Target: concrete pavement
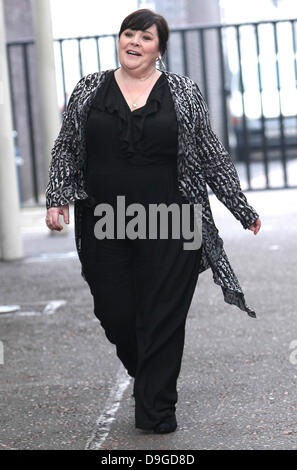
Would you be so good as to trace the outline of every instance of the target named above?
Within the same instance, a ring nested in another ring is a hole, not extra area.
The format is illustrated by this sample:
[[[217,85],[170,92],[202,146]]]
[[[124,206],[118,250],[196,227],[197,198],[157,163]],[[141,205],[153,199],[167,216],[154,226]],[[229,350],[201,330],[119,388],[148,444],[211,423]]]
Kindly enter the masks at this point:
[[[50,236],[44,223],[45,209],[22,209],[22,231],[25,250],[25,259],[12,262],[0,262],[1,278],[1,305],[20,305],[19,311],[0,315],[0,337],[4,351],[4,363],[0,364],[2,405],[1,416],[0,449],[145,449],[149,450],[228,449],[297,449],[296,391],[297,381],[296,273],[297,257],[297,189],[246,193],[248,200],[260,215],[263,224],[257,236],[246,230],[214,196],[210,196],[215,220],[231,263],[244,291],[247,303],[256,311],[258,319],[252,319],[236,307],[224,303],[220,287],[214,284],[210,270],[200,275],[187,321],[185,349],[178,385],[179,399],[177,405],[178,431],[167,435],[154,435],[134,428],[134,402],[131,397],[133,382],[127,375],[93,312],[92,298],[87,285],[80,275],[80,266],[75,250],[72,209],[70,227],[67,235]]]

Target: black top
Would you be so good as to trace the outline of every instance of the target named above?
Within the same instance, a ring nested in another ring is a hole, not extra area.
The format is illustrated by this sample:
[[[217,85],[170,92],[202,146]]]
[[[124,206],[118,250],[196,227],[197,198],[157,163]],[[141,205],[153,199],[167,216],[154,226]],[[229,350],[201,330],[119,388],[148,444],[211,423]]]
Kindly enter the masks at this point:
[[[168,84],[164,74],[160,75],[152,89],[145,105],[135,110],[131,111],[114,77],[114,70],[107,74],[105,81],[99,89],[93,101],[88,117],[86,131],[87,153],[87,185],[89,194],[93,194],[92,187],[95,183],[95,174],[110,174],[116,171],[126,170],[131,165],[150,165],[176,163],[177,151],[177,120],[173,102]]]

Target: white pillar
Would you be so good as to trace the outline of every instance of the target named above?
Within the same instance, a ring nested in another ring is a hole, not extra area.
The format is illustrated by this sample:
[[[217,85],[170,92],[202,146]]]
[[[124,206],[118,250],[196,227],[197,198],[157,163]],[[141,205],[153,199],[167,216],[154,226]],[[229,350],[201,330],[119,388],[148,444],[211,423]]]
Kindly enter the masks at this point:
[[[208,94],[209,108],[212,127],[222,140],[224,137],[224,124],[222,118],[222,83],[220,61],[219,44],[217,38],[217,31],[213,30],[207,30],[204,37],[206,50],[206,69],[208,80]],[[221,13],[219,0],[213,0],[209,1],[201,0],[188,0],[188,5],[187,12],[188,16],[187,20],[188,24],[208,25],[221,23]],[[202,83],[201,66],[198,60],[196,66],[196,71],[199,78],[199,83]],[[192,51],[193,54],[197,51],[198,41],[197,44],[193,44]]]
[[[32,11],[35,31],[39,92],[39,101],[43,142],[43,150],[46,161],[47,176],[48,174],[48,169],[51,159],[51,150],[59,132],[61,122],[58,104],[54,53],[50,1],[48,0],[32,0]],[[51,235],[65,235],[68,230],[68,225],[64,223],[62,216],[60,216],[60,221],[63,226],[62,232],[50,231]]]
[[[59,131],[60,125],[60,115],[58,105],[55,68],[55,62],[53,44],[53,39],[50,4],[49,0],[32,0],[32,12],[33,16],[35,33],[38,74],[39,94],[39,103],[41,119],[41,125],[43,136],[43,145],[44,153],[48,167],[51,159],[50,152]]]
[[[20,215],[19,199],[13,140],[12,130],[12,118],[7,61],[4,16],[3,0],[0,0],[0,258],[3,260],[13,260],[23,257],[23,250],[20,223]]]

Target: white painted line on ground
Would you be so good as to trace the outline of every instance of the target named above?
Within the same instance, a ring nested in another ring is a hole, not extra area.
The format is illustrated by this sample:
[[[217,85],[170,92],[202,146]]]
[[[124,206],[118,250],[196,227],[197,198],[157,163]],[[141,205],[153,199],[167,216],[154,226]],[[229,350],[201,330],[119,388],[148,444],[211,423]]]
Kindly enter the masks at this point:
[[[43,253],[36,257],[29,257],[24,259],[23,262],[26,263],[42,262],[46,262],[59,259],[76,258],[77,258],[77,252],[75,251],[70,251],[72,252],[58,253]]]
[[[47,301],[45,306],[42,311],[15,311],[13,312],[0,314],[0,318],[5,318],[10,317],[10,318],[26,316],[38,316],[45,315],[54,314],[58,308],[68,303],[64,300],[53,300],[51,301]],[[33,302],[28,305],[31,305],[35,303],[43,304],[46,302],[42,301],[44,302]]]
[[[50,299],[52,300],[39,300],[27,302],[23,302],[21,301],[17,303],[22,306],[22,307],[28,305],[26,306],[39,305],[45,305],[51,302],[59,301],[61,300],[54,300]]]
[[[61,306],[65,305],[67,301],[63,300],[54,300],[49,302],[48,302],[43,311],[42,314],[52,314]]]
[[[29,312],[22,312],[10,313],[2,314],[0,315],[0,319],[5,318],[11,317],[10,318],[26,316],[37,316],[42,314],[39,312],[31,311],[27,311]]]
[[[0,314],[4,313],[8,313],[13,312],[20,310],[20,306],[18,305],[1,305],[0,308]]]
[[[108,435],[110,430],[110,426],[115,419],[115,415],[120,405],[123,394],[127,388],[130,382],[131,378],[128,374],[125,368],[121,365],[120,369],[118,371],[115,384],[112,388],[109,396],[106,402],[104,410],[98,418],[95,427],[91,436],[87,442],[85,449],[88,450],[98,450],[101,446]]]

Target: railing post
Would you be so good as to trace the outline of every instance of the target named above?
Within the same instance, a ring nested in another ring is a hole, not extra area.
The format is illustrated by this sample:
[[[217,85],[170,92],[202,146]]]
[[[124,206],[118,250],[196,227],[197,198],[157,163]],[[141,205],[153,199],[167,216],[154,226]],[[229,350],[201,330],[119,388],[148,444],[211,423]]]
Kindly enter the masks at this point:
[[[0,220],[0,259],[7,261],[17,259],[23,257],[23,250],[20,226],[20,213],[16,166],[15,162],[13,142],[12,116],[10,94],[5,33],[4,16],[3,0],[0,0],[0,121]]]

